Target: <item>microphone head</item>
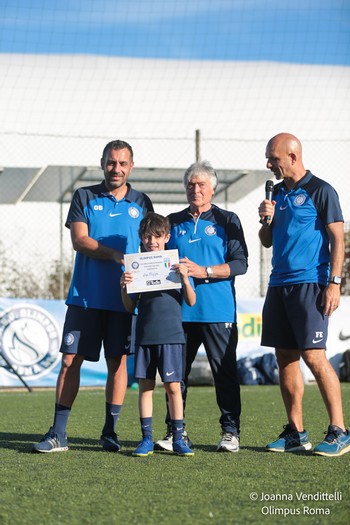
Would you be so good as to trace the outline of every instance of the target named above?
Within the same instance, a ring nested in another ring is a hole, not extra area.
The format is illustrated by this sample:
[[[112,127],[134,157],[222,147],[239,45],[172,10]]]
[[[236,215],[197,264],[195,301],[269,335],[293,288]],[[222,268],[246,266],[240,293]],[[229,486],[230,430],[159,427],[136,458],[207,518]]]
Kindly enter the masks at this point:
[[[265,186],[265,191],[268,192],[272,192],[274,187],[274,184],[272,180],[267,180]]]

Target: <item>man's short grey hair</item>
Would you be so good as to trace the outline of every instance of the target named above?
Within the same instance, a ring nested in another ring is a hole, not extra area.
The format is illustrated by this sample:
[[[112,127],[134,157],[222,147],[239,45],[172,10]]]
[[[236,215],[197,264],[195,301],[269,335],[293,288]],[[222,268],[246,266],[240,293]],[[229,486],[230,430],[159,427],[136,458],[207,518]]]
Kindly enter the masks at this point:
[[[205,161],[200,161],[196,162],[189,166],[185,172],[183,180],[185,188],[187,188],[188,184],[194,176],[199,175],[203,175],[208,178],[214,191],[216,188],[218,183],[218,179],[215,171],[209,161],[203,160]]]

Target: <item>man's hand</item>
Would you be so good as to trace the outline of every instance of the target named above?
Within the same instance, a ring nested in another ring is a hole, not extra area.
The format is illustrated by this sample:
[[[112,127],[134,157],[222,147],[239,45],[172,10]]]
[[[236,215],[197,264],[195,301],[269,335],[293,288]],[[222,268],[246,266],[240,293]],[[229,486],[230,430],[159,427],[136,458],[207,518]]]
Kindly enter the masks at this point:
[[[335,284],[330,282],[323,292],[322,301],[321,306],[323,306],[323,313],[329,317],[331,316],[333,312],[337,309],[340,303],[340,285]]]

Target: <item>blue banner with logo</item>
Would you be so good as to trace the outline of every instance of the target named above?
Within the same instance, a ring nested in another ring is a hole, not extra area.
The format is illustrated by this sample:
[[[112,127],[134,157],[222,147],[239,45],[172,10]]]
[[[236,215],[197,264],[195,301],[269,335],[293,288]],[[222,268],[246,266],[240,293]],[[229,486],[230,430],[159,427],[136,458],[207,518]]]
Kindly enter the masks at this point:
[[[0,386],[23,386],[15,372],[17,372],[30,387],[55,386],[62,356],[59,352],[66,309],[65,301],[53,300],[12,299],[0,298]],[[106,367],[104,357],[99,362],[95,363],[84,361],[81,371],[81,386],[94,386],[105,385],[106,377]]]
[[[40,300],[0,298],[0,387],[11,386],[23,386],[19,376],[31,387],[51,387],[55,386],[60,367],[61,355],[59,351],[66,309],[65,301],[53,300]],[[269,352],[273,352],[273,348],[260,347],[261,327],[261,314],[264,298],[238,300],[238,315],[237,319],[239,335],[239,341],[237,351],[237,358],[249,355],[253,357]],[[343,297],[339,309],[330,319],[327,354],[334,368],[338,370],[340,360],[343,352],[350,347],[350,332],[348,326],[348,320],[350,316],[350,297]],[[99,363],[84,361],[81,371],[81,386],[104,386],[107,374],[105,362],[102,351]],[[133,366],[133,357],[128,357],[129,384],[132,380]],[[306,379],[312,379],[312,375],[308,370],[304,370]],[[204,354],[204,348],[200,347],[199,355]]]

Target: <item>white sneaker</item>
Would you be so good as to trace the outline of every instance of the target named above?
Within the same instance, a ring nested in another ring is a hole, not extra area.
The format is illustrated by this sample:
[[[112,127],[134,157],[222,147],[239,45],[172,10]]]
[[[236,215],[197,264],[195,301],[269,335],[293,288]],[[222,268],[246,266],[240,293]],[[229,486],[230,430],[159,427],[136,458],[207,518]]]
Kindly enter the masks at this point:
[[[168,451],[173,451],[173,434],[172,432],[168,432],[165,437],[161,440],[158,440],[154,445],[154,450],[158,450],[159,451],[163,450]],[[192,447],[192,443],[190,440],[186,431],[184,431],[182,435],[183,439],[188,447],[190,448]]]
[[[222,436],[220,441],[217,447],[217,451],[220,452],[237,452],[239,451],[240,443],[239,437],[237,435],[230,432],[222,432]]]
[[[154,450],[158,450],[173,451],[173,436],[172,432],[168,432],[164,438],[155,442],[154,446]]]

